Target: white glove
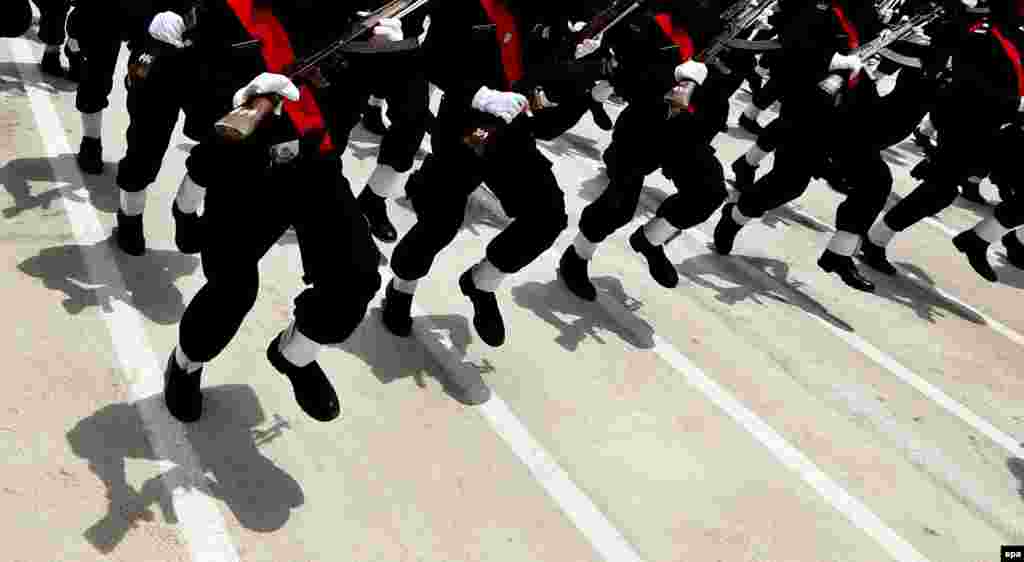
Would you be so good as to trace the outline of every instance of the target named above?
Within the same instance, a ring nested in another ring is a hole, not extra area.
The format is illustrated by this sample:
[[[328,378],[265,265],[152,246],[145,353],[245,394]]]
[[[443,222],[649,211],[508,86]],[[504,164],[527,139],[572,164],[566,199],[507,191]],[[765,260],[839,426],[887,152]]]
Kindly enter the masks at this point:
[[[275,94],[294,102],[300,100],[300,92],[296,85],[287,77],[279,74],[267,73],[262,73],[251,81],[248,85],[235,93],[232,100],[235,108],[244,104],[253,97],[260,95]],[[283,106],[283,100],[275,108],[275,114],[280,114]]]
[[[391,42],[403,41],[404,37],[401,27],[401,20],[393,18],[382,18],[373,29],[374,36],[381,37]]]
[[[176,13],[168,11],[157,14],[153,19],[148,29],[149,34],[155,39],[179,48],[182,48],[188,45],[183,39],[183,35],[186,29],[185,23],[182,17]]]
[[[576,46],[575,57],[576,59],[580,59],[596,51],[600,48],[602,41],[602,36],[599,35],[594,38],[584,40]]]
[[[855,77],[862,69],[864,65],[863,61],[857,55],[842,55],[837,53],[832,57],[829,69],[830,71],[843,70],[850,70]]]
[[[962,4],[966,7],[972,9],[976,8],[978,4],[978,0],[961,0]]]
[[[485,86],[480,88],[474,96],[471,104],[474,109],[500,117],[507,123],[511,123],[519,114],[525,110],[529,113],[528,108],[529,104],[526,97],[517,93],[496,91]]]
[[[695,82],[699,85],[702,85],[707,76],[708,72],[706,65],[692,60],[689,60],[684,63],[677,66],[674,73],[676,82],[681,82],[685,80],[691,80]]]
[[[1024,113],[1024,97],[1021,97],[1019,103],[1018,108],[1018,112],[1020,112]]]
[[[608,80],[602,80],[597,82],[591,91],[592,98],[596,101],[602,103],[608,100],[614,92],[614,89]]]

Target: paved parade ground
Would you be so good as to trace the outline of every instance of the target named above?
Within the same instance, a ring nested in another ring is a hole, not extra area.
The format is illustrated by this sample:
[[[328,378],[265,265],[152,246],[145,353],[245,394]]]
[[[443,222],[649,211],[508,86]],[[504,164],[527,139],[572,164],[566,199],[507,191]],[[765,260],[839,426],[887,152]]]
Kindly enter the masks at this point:
[[[484,191],[469,204],[465,227],[417,292],[415,338],[394,338],[379,322],[381,290],[353,338],[319,357],[342,398],[343,417],[325,425],[303,415],[288,384],[265,360],[266,345],[286,324],[303,275],[295,238],[287,233],[263,260],[260,298],[235,340],[204,372],[205,416],[187,427],[171,419],[162,402],[162,373],[185,305],[204,282],[201,261],[175,251],[170,207],[192,144],[178,129],[146,208],[147,255],[127,257],[109,239],[119,201],[114,180],[128,122],[122,85],[125,51],[104,125],[105,175],[82,177],[73,158],[81,136],[72,83],[42,76],[35,65],[43,46],[29,39],[0,40],[0,251],[2,391],[0,395],[4,560],[18,561],[529,562],[879,562],[884,561],[985,562],[999,560],[1000,545],[1024,543],[1024,309],[1024,272],[1007,265],[1001,245],[992,252],[1002,282],[991,285],[976,275],[949,239],[992,211],[964,200],[895,239],[888,252],[905,274],[893,279],[863,268],[879,288],[875,295],[855,292],[814,265],[830,234],[839,197],[819,181],[796,203],[743,229],[732,257],[717,256],[707,246],[717,217],[668,244],[682,281],[674,291],[656,285],[626,239],[673,187],[659,174],[650,177],[637,219],[600,247],[590,269],[601,294],[594,304],[570,295],[555,275],[559,256],[575,235],[581,211],[608,184],[600,156],[611,137],[586,118],[570,133],[543,146],[565,191],[570,226],[547,254],[498,290],[509,341],[497,350],[482,343],[471,327],[471,303],[457,290],[457,276],[478,259],[504,220]],[[361,189],[374,166],[380,140],[359,127],[343,159],[354,190]],[[908,173],[922,154],[909,140],[885,152],[896,179],[893,204],[915,186]],[[736,127],[713,143],[726,166],[751,145],[751,136]],[[302,197],[301,184],[259,193],[239,184],[237,197]],[[401,235],[416,219],[402,200],[389,208]],[[745,88],[734,99],[732,124],[749,96]]]

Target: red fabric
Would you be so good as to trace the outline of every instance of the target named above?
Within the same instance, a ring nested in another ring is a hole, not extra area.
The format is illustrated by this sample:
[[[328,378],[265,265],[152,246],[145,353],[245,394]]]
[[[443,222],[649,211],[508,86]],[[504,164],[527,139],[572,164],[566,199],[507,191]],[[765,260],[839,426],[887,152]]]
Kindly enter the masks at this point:
[[[841,7],[836,2],[832,2],[832,10],[848,38],[848,48],[852,51],[858,48],[860,44],[859,32],[846,16]],[[848,83],[848,88],[854,88],[859,81],[860,73],[850,76]]]
[[[1011,62],[1017,79],[1018,91],[1018,96],[1024,96],[1024,66],[1022,66],[1021,55],[1019,51],[1013,43],[1001,31],[997,26],[992,26],[992,33],[1000,43]]]
[[[490,21],[495,24],[497,41],[500,47],[503,68],[508,88],[510,88],[523,77],[524,72],[523,68],[521,36],[518,31],[515,17],[500,0],[480,0],[482,6],[486,12]],[[507,42],[506,37],[510,38]]]
[[[694,55],[695,49],[693,41],[686,29],[681,27],[674,26],[671,15],[667,13],[660,13],[655,15],[655,19],[659,26],[667,37],[677,46],[679,51],[681,62],[684,63],[692,59]],[[696,108],[692,103],[687,107],[687,111],[692,114],[696,112]]]
[[[269,73],[283,73],[284,68],[297,60],[285,29],[268,7],[253,8],[253,0],[226,0],[245,28],[252,36],[261,40],[261,51]],[[309,88],[304,85],[299,87],[301,96],[298,102],[284,100],[284,111],[301,136],[314,131],[327,131],[324,118]],[[334,146],[329,134],[325,132],[320,148],[321,152],[333,151]]]

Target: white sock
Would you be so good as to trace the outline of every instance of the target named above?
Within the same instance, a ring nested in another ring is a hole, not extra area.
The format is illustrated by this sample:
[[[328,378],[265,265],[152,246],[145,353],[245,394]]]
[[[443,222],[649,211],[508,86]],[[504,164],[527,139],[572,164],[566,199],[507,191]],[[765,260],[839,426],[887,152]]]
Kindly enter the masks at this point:
[[[507,275],[499,270],[486,259],[485,259],[474,267],[472,275],[472,280],[475,286],[482,291],[489,292],[495,292]]]
[[[876,221],[869,230],[868,235],[870,242],[880,247],[885,248],[896,234],[896,232],[887,225],[883,217]]]
[[[968,182],[979,186],[982,181],[984,179],[978,176],[969,176],[967,179]]]
[[[315,361],[318,354],[322,346],[318,343],[311,340],[300,332],[296,326],[294,319],[287,329],[283,332],[279,341],[279,349],[286,360],[290,363],[298,367],[304,367]]]
[[[83,136],[90,138],[97,139],[101,138],[102,126],[102,111],[92,113],[82,113],[81,116],[83,131]]]
[[[981,238],[990,244],[997,242],[1012,229],[1005,227],[994,217],[989,217],[976,225],[973,230]]]
[[[846,231],[837,231],[830,240],[828,244],[828,250],[840,255],[849,257],[854,255],[860,243],[860,236]]]
[[[747,217],[740,212],[738,208],[738,205],[734,205],[731,212],[731,216],[732,220],[738,224],[743,225],[751,221],[752,219],[751,217]]]
[[[395,276],[392,281],[392,285],[395,290],[410,295],[414,295],[418,285],[418,280],[414,280],[410,281],[401,279],[399,277]]]
[[[187,373],[194,373],[203,367],[203,363],[192,361],[185,355],[181,348],[180,344],[175,348],[174,353],[175,361],[178,366]]]
[[[403,185],[410,174],[397,172],[392,166],[385,164],[378,164],[374,171],[367,182],[367,186],[378,196],[387,199],[391,199],[395,197]]]
[[[597,244],[588,240],[581,231],[574,240],[573,245],[575,251],[579,257],[589,262],[593,257],[597,248]]]
[[[70,37],[67,41],[66,45],[69,51],[77,54],[80,50],[80,46],[78,40]]]
[[[754,167],[758,167],[760,163],[769,153],[758,146],[756,141],[747,152],[745,155],[745,159],[747,163]]]
[[[762,110],[753,103],[749,103],[742,114],[756,122]]]
[[[644,227],[644,234],[647,240],[654,246],[660,246],[680,230],[673,226],[664,218],[658,217],[648,222]]]
[[[197,212],[200,205],[205,198],[206,189],[193,181],[187,174],[180,184],[175,201],[179,210],[183,213],[188,214],[192,214]]]
[[[120,207],[123,214],[132,217],[142,215],[145,209],[147,196],[146,190],[135,192],[128,192],[121,189],[120,196]]]
[[[44,49],[45,53],[59,53],[61,46],[62,45],[46,45]]]

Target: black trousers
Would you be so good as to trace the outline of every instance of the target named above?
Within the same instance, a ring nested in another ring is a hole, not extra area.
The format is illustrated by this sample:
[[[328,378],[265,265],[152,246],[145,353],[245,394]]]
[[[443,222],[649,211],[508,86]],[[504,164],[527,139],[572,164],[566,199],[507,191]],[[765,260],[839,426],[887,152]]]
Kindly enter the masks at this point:
[[[422,66],[422,59],[417,52],[380,54],[352,57],[348,67],[332,79],[337,84],[323,91],[323,108],[333,138],[338,146],[347,145],[351,130],[360,120],[368,97],[371,93],[388,100],[387,114],[392,124],[382,141],[377,163],[390,166],[399,172],[407,172],[412,168],[415,156],[425,136],[429,114],[429,88]]]
[[[563,194],[552,171],[552,163],[540,153],[526,117],[522,116],[498,132],[492,149],[482,158],[461,142],[467,126],[464,110],[442,101],[439,117],[437,136],[432,138],[434,157],[430,166],[423,169],[425,183],[432,186],[430,195],[415,199],[418,221],[397,244],[392,257],[391,268],[400,279],[417,280],[427,275],[437,255],[450,244],[462,226],[468,197],[481,182],[485,182],[514,221],[488,244],[485,257],[499,270],[509,274],[518,272],[551,247],[568,222]]]
[[[900,70],[894,90],[880,100],[876,113],[877,119],[872,120],[875,124],[875,143],[884,149],[897,144],[907,138],[916,128],[921,121],[934,107],[939,85],[935,79],[918,69],[904,68]]]
[[[717,132],[708,117],[684,113],[666,120],[666,106],[659,103],[632,103],[620,114],[608,151],[614,153],[614,165],[609,168],[610,183],[600,197],[584,209],[579,225],[581,233],[590,241],[599,243],[633,219],[642,190],[644,178],[659,169],[673,182],[679,191],[669,196],[658,209],[657,215],[679,229],[691,228],[708,219],[727,197],[722,166],[709,142]]]
[[[783,85],[781,80],[774,76],[770,76],[768,80],[763,84],[761,88],[753,93],[752,97],[752,101],[755,106],[762,110],[766,110],[781,98]]]
[[[202,185],[209,187],[202,218],[205,238],[202,260],[206,283],[189,304],[179,326],[180,344],[187,357],[204,363],[213,359],[229,344],[256,300],[260,283],[258,263],[289,226],[295,227],[308,287],[294,299],[297,329],[312,340],[327,346],[345,341],[362,321],[369,303],[381,286],[378,252],[347,181],[343,178],[339,155],[315,156],[303,146],[303,154],[290,164],[269,167],[267,143],[251,142],[240,147],[204,141],[193,149],[187,161],[188,173]]]
[[[68,20],[68,29],[70,36],[78,40],[82,57],[82,74],[76,94],[76,108],[80,113],[90,114],[105,110],[109,105],[109,96],[113,88],[113,80],[122,42],[118,31],[103,25],[103,15],[93,3],[86,8],[76,8]]]
[[[32,22],[32,11],[28,0],[6,0],[0,4],[0,37],[19,37],[25,33],[30,29]]]

